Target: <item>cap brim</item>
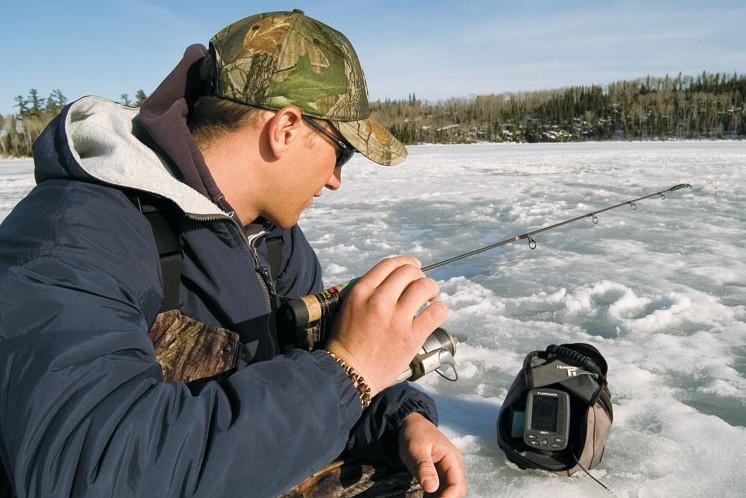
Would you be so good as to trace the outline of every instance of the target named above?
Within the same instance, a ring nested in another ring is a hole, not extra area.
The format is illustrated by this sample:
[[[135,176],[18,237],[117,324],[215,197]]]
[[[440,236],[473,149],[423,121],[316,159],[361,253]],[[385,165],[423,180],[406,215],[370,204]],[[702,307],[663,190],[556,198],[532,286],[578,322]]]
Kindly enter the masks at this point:
[[[404,146],[379,122],[371,117],[364,120],[343,122],[339,121],[333,121],[334,125],[343,137],[360,153],[372,161],[385,166],[393,166],[403,161],[407,156],[407,152]]]

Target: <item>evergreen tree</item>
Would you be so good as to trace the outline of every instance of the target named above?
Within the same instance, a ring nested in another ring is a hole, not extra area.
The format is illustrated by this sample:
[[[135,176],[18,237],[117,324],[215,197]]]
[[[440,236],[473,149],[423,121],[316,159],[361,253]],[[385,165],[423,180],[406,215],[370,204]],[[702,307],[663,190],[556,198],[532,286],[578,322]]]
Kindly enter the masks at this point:
[[[39,115],[44,107],[42,105],[43,99],[40,97],[37,89],[31,89],[29,92],[29,97],[28,101],[30,102],[31,106],[30,113],[34,115]]]
[[[142,89],[138,89],[135,95],[136,103],[135,101],[135,106],[140,107],[144,103],[148,96],[147,95]]]
[[[23,96],[19,95],[15,97],[16,104],[13,106],[19,108],[18,114],[22,116],[28,113],[29,111],[28,106],[28,102]]]
[[[60,89],[56,89],[52,91],[50,96],[53,100],[56,106],[61,109],[67,104],[68,100],[66,96],[64,95]]]

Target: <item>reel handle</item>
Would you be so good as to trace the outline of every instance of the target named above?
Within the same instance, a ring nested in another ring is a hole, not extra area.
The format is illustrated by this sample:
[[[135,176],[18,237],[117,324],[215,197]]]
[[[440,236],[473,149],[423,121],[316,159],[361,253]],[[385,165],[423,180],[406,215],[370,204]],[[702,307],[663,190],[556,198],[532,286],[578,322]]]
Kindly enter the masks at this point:
[[[437,328],[427,339],[418,353],[412,361],[408,369],[403,372],[397,379],[395,383],[406,381],[414,381],[433,371],[445,379],[450,381],[454,381],[458,380],[458,373],[455,367],[456,339],[448,332],[442,328]],[[450,371],[454,373],[451,375],[446,374]]]

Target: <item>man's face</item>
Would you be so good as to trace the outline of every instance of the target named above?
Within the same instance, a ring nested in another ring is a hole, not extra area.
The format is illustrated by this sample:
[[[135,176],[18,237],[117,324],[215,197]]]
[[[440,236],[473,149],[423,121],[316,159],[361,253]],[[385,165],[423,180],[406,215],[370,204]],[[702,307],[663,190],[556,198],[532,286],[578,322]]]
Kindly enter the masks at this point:
[[[324,187],[334,191],[341,186],[341,168],[336,168],[336,144],[304,122],[301,136],[293,143],[291,151],[284,160],[284,166],[278,169],[278,180],[272,196],[275,200],[264,215],[282,228],[289,228],[296,224],[303,210],[312,204],[314,197],[320,196]],[[316,121],[330,133],[338,137],[338,134],[327,122]]]

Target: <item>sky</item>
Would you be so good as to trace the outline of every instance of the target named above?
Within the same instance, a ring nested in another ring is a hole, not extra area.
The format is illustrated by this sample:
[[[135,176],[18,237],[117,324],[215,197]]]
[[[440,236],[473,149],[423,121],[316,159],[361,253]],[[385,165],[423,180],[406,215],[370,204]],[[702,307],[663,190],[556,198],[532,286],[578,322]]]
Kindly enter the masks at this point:
[[[412,93],[429,100],[587,84],[599,84],[651,75],[698,74],[704,72],[746,72],[746,46],[742,43],[746,1],[593,1],[589,0],[439,1],[278,1],[102,0],[12,2],[5,0],[0,8],[0,46],[4,47],[0,86],[0,114],[15,112],[13,99],[35,87],[44,98],[58,88],[70,99],[92,94],[118,100],[123,93],[133,96],[139,88],[149,94],[182,56],[184,49],[192,43],[207,44],[211,36],[231,22],[258,12],[298,8],[346,34],[356,48],[365,71],[371,99],[405,98]]]

